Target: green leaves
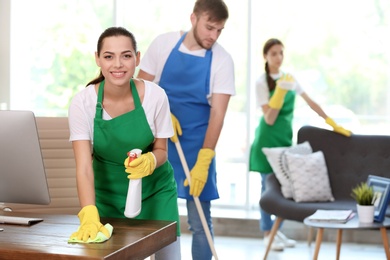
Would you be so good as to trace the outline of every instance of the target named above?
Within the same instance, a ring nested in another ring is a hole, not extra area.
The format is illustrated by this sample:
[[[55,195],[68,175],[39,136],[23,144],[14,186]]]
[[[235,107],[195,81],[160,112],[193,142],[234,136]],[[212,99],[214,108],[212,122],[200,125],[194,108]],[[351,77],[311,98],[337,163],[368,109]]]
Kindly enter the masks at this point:
[[[376,197],[374,193],[373,188],[366,183],[364,182],[361,183],[354,188],[352,190],[351,196],[354,198],[359,205],[373,205],[376,199]]]

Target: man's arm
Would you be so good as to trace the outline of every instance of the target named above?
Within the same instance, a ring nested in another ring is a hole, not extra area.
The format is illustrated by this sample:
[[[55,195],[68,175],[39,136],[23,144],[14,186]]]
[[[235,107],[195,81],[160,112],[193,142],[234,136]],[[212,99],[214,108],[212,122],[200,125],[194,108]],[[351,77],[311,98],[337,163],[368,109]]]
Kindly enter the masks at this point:
[[[155,75],[153,75],[149,74],[142,70],[139,70],[139,72],[137,76],[137,78],[143,79],[149,81],[153,81],[155,77]]]
[[[212,94],[211,105],[209,124],[206,133],[203,145],[203,148],[209,148],[215,150],[218,141],[223,125],[228,105],[231,95],[225,94]]]
[[[196,162],[190,173],[191,178],[191,182],[190,189],[189,193],[195,197],[200,196],[207,181],[208,175],[208,170],[211,162],[215,155],[215,148],[221,132],[229,100],[230,100],[230,95],[226,94],[213,94],[211,101],[212,106],[211,107],[209,122],[204,141],[203,146],[199,151]],[[183,186],[188,186],[189,183],[187,179],[186,179]]]

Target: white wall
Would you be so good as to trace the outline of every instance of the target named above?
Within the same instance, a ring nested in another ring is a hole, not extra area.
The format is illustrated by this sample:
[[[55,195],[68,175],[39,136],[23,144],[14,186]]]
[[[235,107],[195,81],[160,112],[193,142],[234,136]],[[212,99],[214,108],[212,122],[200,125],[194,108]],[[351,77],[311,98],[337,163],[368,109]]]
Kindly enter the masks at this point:
[[[0,0],[0,29],[1,33],[0,50],[0,109],[5,109],[9,107],[10,97],[10,92],[9,88],[10,84],[10,4],[10,0]]]

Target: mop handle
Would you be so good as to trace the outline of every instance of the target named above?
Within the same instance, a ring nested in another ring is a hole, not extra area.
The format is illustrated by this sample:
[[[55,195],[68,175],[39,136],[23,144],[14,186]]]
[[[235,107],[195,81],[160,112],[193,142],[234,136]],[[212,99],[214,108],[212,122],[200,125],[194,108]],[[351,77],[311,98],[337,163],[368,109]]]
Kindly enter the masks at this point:
[[[200,203],[199,197],[194,197],[194,201],[199,214],[208,242],[213,255],[215,260],[218,260],[217,254],[215,250],[212,237],[205,218],[203,210]],[[191,186],[190,173],[184,154],[180,143],[179,140],[175,142],[176,148],[178,152],[186,177]]]

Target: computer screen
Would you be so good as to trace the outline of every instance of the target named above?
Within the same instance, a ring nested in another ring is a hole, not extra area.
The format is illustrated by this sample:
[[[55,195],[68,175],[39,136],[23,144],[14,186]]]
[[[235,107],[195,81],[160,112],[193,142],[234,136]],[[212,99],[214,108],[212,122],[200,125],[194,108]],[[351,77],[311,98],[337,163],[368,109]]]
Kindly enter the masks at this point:
[[[50,203],[50,198],[45,169],[40,146],[38,133],[34,113],[30,111],[0,110],[0,203],[9,203],[32,204],[46,205]]]

